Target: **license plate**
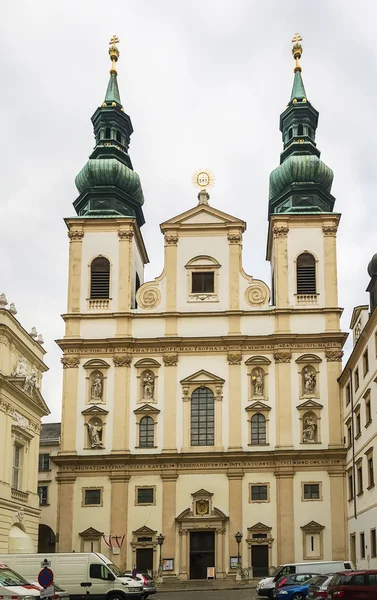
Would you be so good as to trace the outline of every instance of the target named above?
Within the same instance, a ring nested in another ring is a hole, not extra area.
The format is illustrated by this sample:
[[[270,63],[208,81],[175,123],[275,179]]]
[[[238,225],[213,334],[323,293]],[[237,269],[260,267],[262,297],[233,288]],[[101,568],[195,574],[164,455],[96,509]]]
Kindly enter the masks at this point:
[[[141,588],[136,588],[130,587],[127,589],[131,592],[140,592],[141,590]]]

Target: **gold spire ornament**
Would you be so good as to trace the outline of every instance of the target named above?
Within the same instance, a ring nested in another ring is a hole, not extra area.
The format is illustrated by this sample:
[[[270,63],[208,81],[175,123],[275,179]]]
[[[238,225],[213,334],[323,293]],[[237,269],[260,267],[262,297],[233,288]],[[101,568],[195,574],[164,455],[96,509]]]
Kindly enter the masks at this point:
[[[299,62],[300,59],[302,55],[303,51],[302,47],[300,43],[302,40],[302,36],[298,33],[296,33],[293,38],[292,41],[294,44],[292,51],[293,56],[296,61],[296,66],[295,64],[294,72],[298,71],[301,72],[302,70],[301,66]]]
[[[199,169],[195,171],[192,177],[192,182],[195,187],[199,188],[199,192],[198,197],[199,204],[204,204],[208,205],[210,197],[208,193],[206,188],[212,187],[214,184],[214,177],[211,171],[207,169]]]
[[[119,43],[119,38],[115,35],[113,35],[109,43],[110,47],[109,48],[109,55],[112,62],[112,67],[111,65],[110,73],[114,73],[117,74],[116,65],[116,61],[117,63],[120,54],[118,49],[116,45],[117,44]]]

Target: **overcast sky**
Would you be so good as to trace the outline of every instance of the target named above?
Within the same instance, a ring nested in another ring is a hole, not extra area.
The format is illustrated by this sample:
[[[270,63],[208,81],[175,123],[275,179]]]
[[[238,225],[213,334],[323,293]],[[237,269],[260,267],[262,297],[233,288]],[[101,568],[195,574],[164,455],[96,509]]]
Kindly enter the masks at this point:
[[[78,194],[73,181],[95,145],[90,117],[103,100],[109,75],[108,40],[115,32],[120,39],[119,82],[122,102],[134,125],[130,154],[144,188],[146,225],[142,229],[151,262],[146,271],[147,280],[157,276],[162,270],[163,244],[159,223],[197,204],[196,192],[191,183],[192,173],[199,167],[211,168],[216,178],[210,201],[213,206],[246,220],[248,225],[244,238],[244,265],[246,272],[271,284],[269,264],[265,261],[269,173],[278,165],[282,146],[278,118],[289,100],[293,78],[292,35],[298,30],[303,37],[303,76],[308,98],[320,113],[317,141],[324,162],[334,170],[335,211],[342,213],[338,237],[338,253],[340,305],[345,308],[342,324],[347,331],[353,306],[367,302],[367,263],[377,250],[376,223],[377,177],[377,43],[376,38],[377,4],[374,0],[231,0],[64,0],[14,0],[2,3],[0,25],[1,118],[0,247],[1,254],[0,289],[18,308],[17,318],[29,332],[33,325],[44,335],[48,372],[44,377],[43,394],[51,410],[50,421],[60,420],[62,370],[59,350],[54,341],[65,333],[60,314],[66,311],[68,240],[63,218],[75,215],[72,204]]]

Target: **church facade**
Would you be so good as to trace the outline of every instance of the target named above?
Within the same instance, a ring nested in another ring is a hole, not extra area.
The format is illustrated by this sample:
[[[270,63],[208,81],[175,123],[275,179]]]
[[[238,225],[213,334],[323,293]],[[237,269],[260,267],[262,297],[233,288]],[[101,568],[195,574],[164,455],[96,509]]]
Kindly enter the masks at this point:
[[[279,167],[270,175],[270,189],[267,258],[271,265],[271,285],[242,270],[242,240],[247,226],[244,220],[211,207],[204,174],[198,176],[198,205],[160,224],[165,253],[163,273],[153,281],[144,281],[144,265],[149,261],[141,230],[144,221],[142,188],[128,153],[132,124],[121,103],[115,67],[119,54],[114,40],[109,50],[112,66],[105,100],[92,117],[96,143],[91,157],[75,180],[80,194],[74,204],[77,215],[66,220],[70,245],[68,295],[64,338],[58,341],[63,353],[63,398],[61,448],[55,460],[58,465],[58,551],[103,551],[122,567],[155,570],[162,566],[165,574],[184,579],[206,578],[208,567],[214,567],[217,579],[234,574],[239,562],[257,577],[267,574],[272,566],[291,561],[346,559],[345,454],[340,395],[338,385],[345,334],[340,331],[337,285],[336,236],[340,215],[333,211],[332,172],[321,160],[315,141],[318,113],[306,97],[299,61],[302,49],[297,39],[293,51],[296,62],[292,95],[280,121],[284,145]]]

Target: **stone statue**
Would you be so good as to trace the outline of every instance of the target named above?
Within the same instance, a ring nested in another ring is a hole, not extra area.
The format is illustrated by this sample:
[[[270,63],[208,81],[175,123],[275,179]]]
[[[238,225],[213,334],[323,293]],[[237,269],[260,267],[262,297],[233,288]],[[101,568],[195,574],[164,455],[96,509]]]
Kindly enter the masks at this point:
[[[149,400],[153,399],[154,389],[154,378],[153,374],[147,372],[143,378],[143,399]]]
[[[103,394],[103,384],[101,375],[98,373],[96,373],[92,381],[91,390],[91,398],[94,400],[102,400]]]
[[[304,419],[303,435],[302,439],[303,443],[315,443],[316,441],[316,431],[317,427],[316,423],[311,416],[309,416]]]
[[[314,393],[315,389],[316,381],[316,373],[310,369],[309,368],[305,368],[303,372],[304,392],[304,394],[310,394]]]
[[[88,427],[88,431],[91,444],[91,448],[103,448],[102,439],[102,427],[101,423],[97,421],[96,423],[92,424],[90,423],[86,423],[87,427]]]
[[[10,376],[15,377],[26,377],[28,370],[28,366],[26,358],[22,357],[21,356],[18,360],[16,367]]]
[[[264,375],[262,369],[259,368],[254,371],[253,377],[252,375],[252,380],[254,388],[254,395],[258,395],[263,396],[264,388]]]
[[[28,372],[27,372],[25,376],[25,380],[24,384],[23,389],[26,392],[30,392],[31,395],[36,387],[37,389],[37,372],[36,370],[32,370]]]

